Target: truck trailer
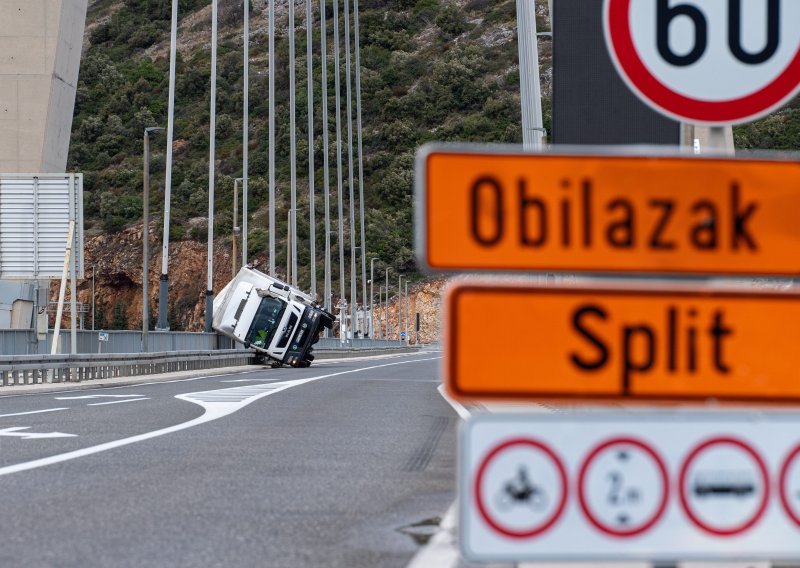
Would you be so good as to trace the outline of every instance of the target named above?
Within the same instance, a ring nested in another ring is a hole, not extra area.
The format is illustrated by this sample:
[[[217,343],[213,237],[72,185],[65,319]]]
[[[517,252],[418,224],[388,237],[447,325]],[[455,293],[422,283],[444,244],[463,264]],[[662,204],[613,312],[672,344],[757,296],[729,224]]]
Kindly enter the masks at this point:
[[[333,328],[335,316],[324,309],[302,291],[248,266],[241,269],[234,279],[218,294],[213,303],[213,328],[218,332],[256,351],[266,360],[272,360],[277,364],[295,367],[308,367],[314,359],[313,345],[318,342],[321,330]]]

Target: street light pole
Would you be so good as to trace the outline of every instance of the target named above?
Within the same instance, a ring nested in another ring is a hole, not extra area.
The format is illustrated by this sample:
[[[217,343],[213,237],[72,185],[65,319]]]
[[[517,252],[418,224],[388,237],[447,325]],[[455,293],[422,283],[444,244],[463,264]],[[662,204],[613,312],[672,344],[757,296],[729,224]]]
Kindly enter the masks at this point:
[[[297,205],[296,163],[296,69],[295,46],[295,8],[294,1],[290,0],[288,4],[289,12],[288,17],[289,57],[290,135],[290,224],[289,230],[291,249],[291,284],[296,288],[298,284],[297,273],[298,269],[297,256],[297,217],[296,213]]]
[[[218,16],[218,0],[212,0],[211,76],[210,115],[209,181],[208,229],[207,258],[207,281],[205,323],[205,333],[211,333],[213,320],[213,256],[214,222],[215,156],[216,124],[216,96],[217,82],[216,78],[217,62]]]
[[[311,283],[311,295],[316,301],[317,291],[316,241],[315,212],[315,186],[314,147],[314,95],[313,72],[313,23],[312,0],[306,0],[307,70],[308,146],[309,222],[310,259]]]
[[[269,48],[269,115],[268,119],[269,141],[269,247],[269,275],[276,277],[276,263],[275,259],[276,245],[276,222],[275,153],[275,73],[276,69],[275,58],[275,0],[269,0],[268,12],[269,24],[268,38]]]
[[[398,275],[398,299],[397,306],[398,328],[398,340],[402,340],[401,334],[402,326],[402,300],[403,296],[402,293],[402,275]]]
[[[409,302],[408,293],[408,282],[406,279],[405,286],[405,314],[404,318],[405,322],[405,341],[406,345],[409,345],[410,341],[408,326],[409,328],[409,321],[408,306]]]
[[[389,320],[388,311],[389,289],[389,273],[390,269],[387,265],[385,272],[385,301],[384,305],[385,313],[385,318],[386,334],[385,339],[389,340]]]
[[[369,332],[369,337],[374,340],[374,325],[373,321],[374,317],[374,262],[379,259],[376,257],[370,258],[370,290],[369,301],[370,309]]]
[[[168,311],[168,276],[169,244],[170,210],[172,175],[174,124],[174,114],[177,42],[178,10],[179,0],[172,1],[169,82],[167,143],[167,147],[165,183],[165,202],[163,216],[162,262],[159,292],[159,314],[156,329],[165,331],[169,330]]]
[[[358,159],[359,196],[360,218],[360,242],[362,249],[361,261],[362,279],[362,294],[366,296],[366,259],[365,236],[365,217],[364,194],[363,159],[362,130],[361,93],[360,50],[359,9],[358,0],[354,0],[355,75],[356,89],[357,138]]]
[[[232,278],[235,278],[237,271],[236,261],[237,257],[237,237],[243,230],[238,227],[238,184],[241,180],[243,183],[243,199],[244,197],[244,178],[236,178],[234,181],[233,216],[232,241]],[[246,266],[246,255],[243,254],[243,261],[242,266]],[[243,211],[243,222],[246,217],[246,213]],[[243,237],[243,253],[245,246]]]
[[[248,189],[249,173],[249,46],[250,38],[249,19],[250,13],[249,0],[243,0],[244,19],[243,24],[243,61],[244,65],[243,76],[243,165],[242,192],[242,266],[247,265],[248,255],[248,222],[249,212],[248,201],[249,193]],[[233,265],[235,266],[235,249]],[[234,234],[234,246],[236,237]]]
[[[328,95],[327,74],[327,29],[325,0],[320,0],[321,52],[321,62],[322,66],[321,73],[322,100],[323,154],[325,223],[325,280],[324,284],[325,304],[325,309],[332,313],[332,306],[331,297],[332,293],[331,272],[330,212],[329,155]],[[331,330],[326,329],[326,338]]]
[[[142,332],[142,343],[141,352],[149,352],[148,334],[149,330],[149,263],[150,259],[149,244],[149,234],[150,214],[149,205],[150,179],[149,138],[151,132],[162,131],[165,129],[159,127],[148,127],[144,129],[144,136],[143,151],[144,155],[143,164],[143,309]]]
[[[348,135],[349,213],[351,256],[351,312],[353,320],[356,321],[357,295],[356,265],[357,261],[356,250],[355,215],[356,204],[354,194],[353,133],[352,115],[351,70],[350,29],[349,0],[344,0],[345,38],[346,84],[347,123]]]
[[[344,238],[343,214],[343,195],[342,162],[341,119],[340,53],[339,32],[339,20],[338,16],[339,10],[338,0],[333,0],[334,28],[334,52],[336,111],[336,143],[337,165],[338,221],[339,272],[340,280],[340,303],[346,303],[345,296]],[[346,317],[341,320],[346,321]]]
[[[378,309],[378,324],[379,322],[378,331],[378,338],[381,339],[383,338],[383,330],[380,319],[381,305],[383,294],[384,288],[382,284],[379,288]]]

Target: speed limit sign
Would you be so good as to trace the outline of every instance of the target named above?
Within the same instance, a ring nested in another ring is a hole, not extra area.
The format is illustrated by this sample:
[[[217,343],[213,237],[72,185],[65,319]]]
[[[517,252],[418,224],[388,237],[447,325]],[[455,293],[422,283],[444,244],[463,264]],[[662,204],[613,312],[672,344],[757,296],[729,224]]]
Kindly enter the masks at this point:
[[[604,0],[604,29],[607,46],[618,71],[631,89],[645,102],[658,111],[677,120],[713,126],[731,125],[756,120],[789,101],[800,89],[800,0]]]

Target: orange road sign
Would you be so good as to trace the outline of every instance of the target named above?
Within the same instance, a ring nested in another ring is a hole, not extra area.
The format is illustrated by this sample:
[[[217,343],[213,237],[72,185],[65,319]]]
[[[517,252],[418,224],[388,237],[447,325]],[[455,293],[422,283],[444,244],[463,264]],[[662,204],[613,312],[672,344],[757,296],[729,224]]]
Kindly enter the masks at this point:
[[[713,291],[685,288],[674,290],[636,287],[596,288],[550,288],[490,280],[472,283],[466,280],[451,285],[446,294],[444,380],[450,395],[459,400],[508,399],[579,398],[683,400],[712,398],[745,401],[800,401],[800,294],[779,292]]]
[[[425,147],[417,157],[417,254],[422,265],[434,270],[555,271],[609,273],[619,272],[654,273],[800,275],[800,164],[788,161],[723,158],[596,155],[525,154],[479,146],[469,149]]]

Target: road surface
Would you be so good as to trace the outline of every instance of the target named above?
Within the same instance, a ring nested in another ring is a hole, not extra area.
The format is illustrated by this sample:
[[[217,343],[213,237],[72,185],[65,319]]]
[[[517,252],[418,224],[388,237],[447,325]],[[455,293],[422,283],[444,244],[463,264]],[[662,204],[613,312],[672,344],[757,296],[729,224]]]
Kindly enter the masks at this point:
[[[440,353],[431,351],[409,355],[320,363],[309,369],[257,369],[244,373],[206,376],[194,379],[110,388],[93,388],[32,395],[0,395],[0,494],[3,530],[0,565],[37,566],[192,566],[347,567],[406,566],[431,530],[430,520],[442,515],[454,499],[456,415],[436,391]]]

